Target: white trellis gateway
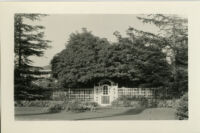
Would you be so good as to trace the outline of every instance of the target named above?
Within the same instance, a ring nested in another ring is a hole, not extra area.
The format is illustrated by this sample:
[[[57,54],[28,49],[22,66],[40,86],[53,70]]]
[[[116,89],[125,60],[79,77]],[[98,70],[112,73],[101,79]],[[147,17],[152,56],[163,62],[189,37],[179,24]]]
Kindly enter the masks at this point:
[[[68,90],[64,92],[62,91],[58,91],[53,93],[53,98],[56,99],[56,97],[63,96],[61,97],[66,97],[69,99],[75,99],[83,101],[93,101],[98,103],[99,105],[104,106],[111,105],[112,102],[119,97],[125,96],[132,97],[138,97],[153,98],[154,93],[154,89],[152,88],[131,88],[123,87],[119,88],[117,83],[114,83],[113,81],[106,79],[104,80],[102,80],[93,87],[95,88],[90,88],[68,89]]]
[[[100,81],[97,85],[94,86],[94,101],[103,106],[109,105],[113,102],[112,101],[118,98],[118,85],[110,80],[104,80]]]

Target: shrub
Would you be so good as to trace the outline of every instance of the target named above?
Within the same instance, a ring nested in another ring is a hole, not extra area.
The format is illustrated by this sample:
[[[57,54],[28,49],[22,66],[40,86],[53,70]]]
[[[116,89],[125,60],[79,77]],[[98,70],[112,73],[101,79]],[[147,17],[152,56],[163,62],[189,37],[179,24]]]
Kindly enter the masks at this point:
[[[98,107],[99,106],[97,102],[84,102],[86,106],[91,107]]]
[[[48,107],[52,105],[53,104],[61,104],[64,102],[62,101],[47,101],[39,100],[36,100],[32,101],[15,101],[15,106],[18,107]]]
[[[22,107],[29,107],[30,106],[32,101],[17,101],[15,105],[15,106]]]
[[[112,106],[118,107],[122,107],[123,105],[123,101],[119,100],[121,99],[117,99],[112,102]]]
[[[86,110],[85,106],[83,105],[81,101],[75,100],[70,101],[67,105],[67,110],[70,111],[68,110],[75,112],[82,112]]]
[[[89,111],[90,110],[91,111],[95,109],[93,108],[95,108],[99,105],[95,102],[86,102],[78,100],[73,100],[65,103],[66,107],[66,110],[69,111],[76,112],[80,112]]]
[[[172,102],[172,108],[177,108],[180,101],[180,99],[173,99]]]
[[[139,100],[139,104],[143,107],[148,107],[149,103],[148,105],[148,99],[144,98],[140,98]]]
[[[48,108],[48,112],[53,113],[58,113],[65,109],[65,107],[61,104],[53,104]]]
[[[174,100],[169,100],[157,99],[157,107],[161,107],[164,108],[162,107],[167,108],[171,108],[175,106],[176,101]]]
[[[166,107],[167,105],[166,104],[166,100],[156,99],[157,101],[157,107],[162,108],[162,107]]]
[[[186,92],[186,94],[182,96],[180,100],[176,109],[176,115],[179,120],[189,119],[188,118],[188,95]]]
[[[29,101],[29,105],[27,106],[32,107],[49,107],[50,103],[51,105],[50,101],[41,101],[38,100],[34,101]]]
[[[112,106],[119,107],[139,107],[137,106],[143,107],[147,107],[148,105],[148,99],[147,99],[143,97],[134,97],[122,96],[124,97],[120,97],[112,102]]]

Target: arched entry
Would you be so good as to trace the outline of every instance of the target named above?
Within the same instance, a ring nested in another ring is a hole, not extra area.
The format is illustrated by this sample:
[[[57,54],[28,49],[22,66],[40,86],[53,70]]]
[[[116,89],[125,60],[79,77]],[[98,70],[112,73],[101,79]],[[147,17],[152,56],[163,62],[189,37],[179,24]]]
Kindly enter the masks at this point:
[[[117,84],[116,84],[110,80],[101,80],[98,84],[94,86],[94,101],[103,106],[111,105],[111,102],[118,97],[118,88]]]

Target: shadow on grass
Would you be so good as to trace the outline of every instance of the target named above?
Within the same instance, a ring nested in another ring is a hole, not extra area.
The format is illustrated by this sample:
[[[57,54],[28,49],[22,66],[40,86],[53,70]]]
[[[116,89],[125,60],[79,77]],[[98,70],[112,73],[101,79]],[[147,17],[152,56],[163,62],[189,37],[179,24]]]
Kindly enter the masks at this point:
[[[94,119],[94,120],[96,119],[113,117],[117,116],[130,115],[136,115],[141,113],[146,108],[138,108],[134,109],[132,108],[131,110],[131,108],[123,112],[119,113],[111,114],[106,114],[108,115],[104,114],[103,116],[103,113],[107,111],[108,110],[116,110],[113,108],[99,108],[98,111],[100,111],[102,113],[102,116],[98,116],[94,117],[96,116],[92,117],[93,116],[84,118],[73,119],[76,120],[90,120]],[[19,114],[15,114],[15,116],[33,116],[42,115],[57,114],[54,112],[55,113],[51,112],[39,112],[37,113],[33,113]],[[82,112],[77,112],[80,113],[84,113]],[[56,113],[61,113],[59,112],[58,112]]]
[[[142,112],[142,110],[143,112],[145,108],[141,108],[137,109],[131,109],[123,113],[120,114],[122,115],[136,115]]]
[[[102,116],[88,118],[78,119],[75,120],[87,120],[94,119],[105,118],[118,116],[129,115],[136,115],[141,113],[146,109],[144,108],[140,108],[136,109],[129,109],[129,110],[122,113],[117,113],[117,114]]]

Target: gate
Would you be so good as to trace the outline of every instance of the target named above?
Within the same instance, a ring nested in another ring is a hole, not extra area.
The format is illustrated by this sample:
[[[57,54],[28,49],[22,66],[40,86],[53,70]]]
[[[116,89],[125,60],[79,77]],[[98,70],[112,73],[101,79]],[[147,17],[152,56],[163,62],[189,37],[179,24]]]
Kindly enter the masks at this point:
[[[101,103],[104,104],[110,104],[110,96],[101,96]]]

